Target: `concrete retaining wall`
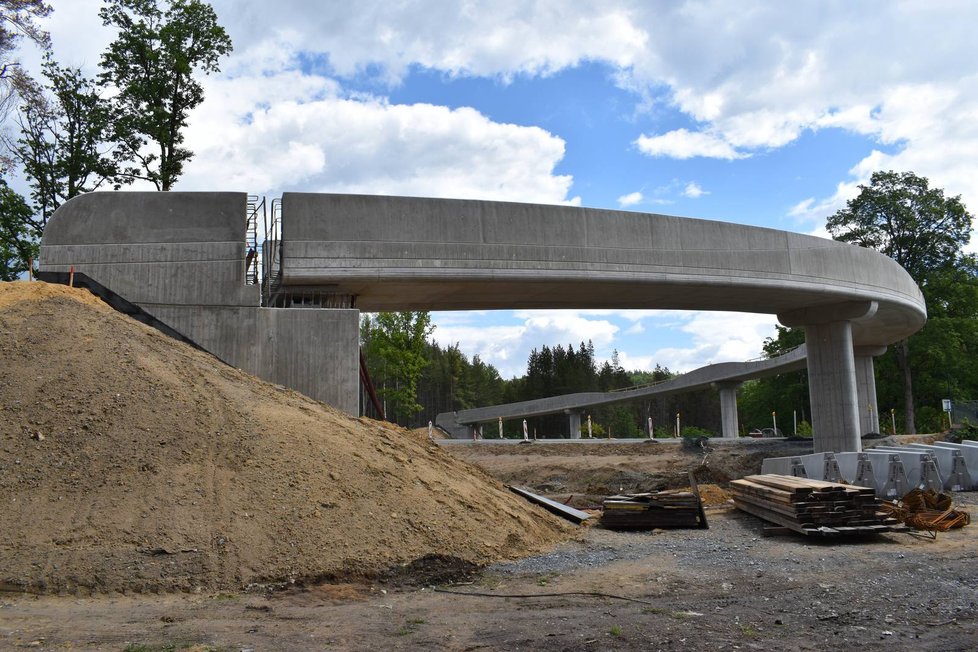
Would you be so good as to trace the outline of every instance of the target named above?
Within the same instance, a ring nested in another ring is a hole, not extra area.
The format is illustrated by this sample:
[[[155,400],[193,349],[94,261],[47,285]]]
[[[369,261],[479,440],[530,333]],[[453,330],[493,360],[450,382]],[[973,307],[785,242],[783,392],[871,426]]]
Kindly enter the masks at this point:
[[[352,414],[358,413],[358,342],[359,314],[357,310],[260,309],[259,286],[245,284],[245,257],[246,195],[242,193],[125,193],[90,193],[67,202],[53,215],[42,238],[41,274],[69,271],[72,267],[180,333],[225,362],[271,382],[282,384]]]

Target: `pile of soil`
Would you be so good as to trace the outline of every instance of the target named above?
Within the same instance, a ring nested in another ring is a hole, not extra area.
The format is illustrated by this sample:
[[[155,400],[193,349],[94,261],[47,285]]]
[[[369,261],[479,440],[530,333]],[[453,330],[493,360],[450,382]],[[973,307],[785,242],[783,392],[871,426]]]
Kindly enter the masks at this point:
[[[424,437],[384,423],[355,419],[293,391],[260,380],[111,310],[86,291],[41,283],[0,283],[0,504],[0,589],[39,591],[126,591],[219,590],[323,579],[376,578],[418,562],[436,559],[463,566],[537,552],[568,536],[572,528],[512,494],[484,472],[443,452]]]

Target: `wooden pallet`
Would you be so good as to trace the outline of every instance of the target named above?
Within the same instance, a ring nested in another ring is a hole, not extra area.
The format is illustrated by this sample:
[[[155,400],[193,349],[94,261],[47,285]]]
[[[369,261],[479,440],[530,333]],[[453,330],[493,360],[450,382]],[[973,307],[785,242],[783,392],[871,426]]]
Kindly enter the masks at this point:
[[[736,507],[777,525],[806,535],[829,536],[866,535],[890,531],[897,521],[880,512],[880,504],[873,489],[784,475],[767,474],[750,476],[730,482],[730,488]]]

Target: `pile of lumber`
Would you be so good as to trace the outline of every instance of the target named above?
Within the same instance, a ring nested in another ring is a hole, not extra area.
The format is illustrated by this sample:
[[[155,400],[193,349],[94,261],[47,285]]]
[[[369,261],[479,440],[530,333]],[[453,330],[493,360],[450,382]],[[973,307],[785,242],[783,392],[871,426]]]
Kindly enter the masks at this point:
[[[834,536],[874,534],[889,531],[899,522],[881,512],[880,502],[875,495],[874,489],[783,475],[766,474],[749,476],[730,482],[730,490],[737,508],[783,527],[807,535]]]
[[[707,527],[705,516],[699,496],[695,492],[671,490],[649,493],[627,494],[608,497],[603,503],[603,511],[600,521],[603,526],[610,529],[629,530],[647,530],[657,528],[686,528]]]

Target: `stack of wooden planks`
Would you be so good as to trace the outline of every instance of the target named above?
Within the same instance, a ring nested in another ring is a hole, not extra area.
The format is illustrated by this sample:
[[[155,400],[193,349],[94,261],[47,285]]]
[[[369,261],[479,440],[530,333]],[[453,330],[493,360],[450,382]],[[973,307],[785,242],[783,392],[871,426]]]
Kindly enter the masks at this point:
[[[691,491],[670,490],[656,492],[618,495],[609,497],[603,502],[602,525],[608,529],[633,530],[647,530],[657,528],[704,528],[708,527],[697,483],[691,472],[689,478]]]
[[[837,536],[874,534],[888,531],[899,522],[880,512],[880,501],[876,498],[874,489],[783,475],[767,474],[748,476],[744,479],[731,481],[729,489],[738,508],[775,524],[806,535]]]

